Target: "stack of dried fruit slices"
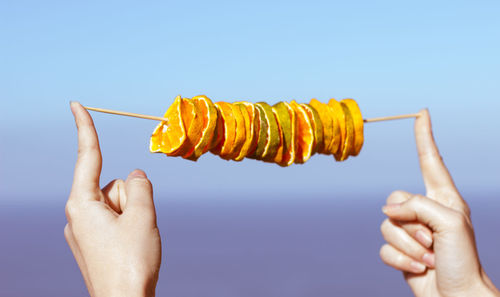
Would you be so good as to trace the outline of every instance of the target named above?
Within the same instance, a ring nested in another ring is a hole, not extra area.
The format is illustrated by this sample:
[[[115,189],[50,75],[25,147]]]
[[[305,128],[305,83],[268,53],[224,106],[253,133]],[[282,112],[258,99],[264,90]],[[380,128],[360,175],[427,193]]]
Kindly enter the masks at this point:
[[[209,151],[227,160],[241,161],[244,157],[275,163],[281,166],[288,166],[294,163],[304,163],[315,153],[334,155],[337,161],[344,161],[350,156],[358,156],[363,144],[363,119],[357,103],[352,99],[344,99],[340,101],[331,98],[327,105],[313,98],[309,103],[279,102],[271,106],[265,102],[251,103],[242,101],[233,103],[221,102],[213,103],[207,96],[199,95],[191,99],[178,96],[163,117],[168,120],[162,122],[155,128],[150,141],[150,152],[164,153],[169,156],[178,156],[195,161],[203,154]]]

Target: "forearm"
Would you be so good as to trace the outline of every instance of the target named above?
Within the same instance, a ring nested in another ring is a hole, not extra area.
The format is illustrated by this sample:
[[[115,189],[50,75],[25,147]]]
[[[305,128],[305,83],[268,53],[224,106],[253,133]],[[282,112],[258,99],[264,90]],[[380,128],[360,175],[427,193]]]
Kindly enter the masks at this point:
[[[483,286],[485,294],[484,296],[491,296],[500,297],[500,292],[487,275],[483,269],[482,274]]]

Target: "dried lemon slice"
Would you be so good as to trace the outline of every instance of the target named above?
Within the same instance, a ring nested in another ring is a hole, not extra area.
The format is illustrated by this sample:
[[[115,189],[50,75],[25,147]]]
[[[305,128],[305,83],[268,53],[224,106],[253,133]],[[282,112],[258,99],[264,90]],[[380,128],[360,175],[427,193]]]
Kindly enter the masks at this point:
[[[298,144],[297,149],[295,156],[295,163],[304,163],[311,157],[314,139],[314,134],[312,126],[306,111],[303,107],[293,100],[289,105],[294,109],[297,121],[297,127],[296,140]]]
[[[341,108],[342,108],[345,115],[345,119],[346,135],[345,141],[342,152],[340,158],[337,158],[338,154],[334,155],[337,161],[342,161],[346,160],[353,150],[354,148],[354,126],[353,119],[350,112],[348,107],[343,103],[341,103]]]
[[[334,145],[334,143],[329,147],[330,153],[337,157],[341,157],[345,143],[346,134],[345,121],[345,115],[341,106],[339,102],[332,98],[328,103],[329,108],[331,113],[334,120],[334,124],[338,125],[339,133],[338,131],[339,142],[337,146]]]
[[[251,105],[253,108],[253,105],[247,102],[237,102],[232,104],[239,107],[243,116],[244,121],[245,125],[245,140],[243,145],[238,155],[232,159],[236,161],[241,161],[247,154],[251,147],[253,143],[254,137],[254,130],[253,132],[254,124],[253,120],[255,116],[254,109],[250,108],[247,109],[247,105]]]
[[[160,122],[155,129],[150,139],[150,152],[157,153],[162,153],[169,154],[179,149],[186,139],[186,132],[181,117],[181,97],[177,96],[175,99],[173,104],[167,110],[163,117],[169,121]]]
[[[241,150],[245,142],[246,138],[246,128],[245,119],[240,106],[239,105],[231,104],[232,109],[234,118],[236,123],[235,134],[235,139],[229,154],[228,153],[228,158],[231,159],[238,157]],[[245,114],[246,116],[246,109]]]
[[[265,134],[267,135],[266,140],[262,139],[265,144],[261,151],[260,158],[262,160],[273,162],[275,156],[279,145],[281,141],[281,137],[279,133],[278,125],[271,106],[264,102],[259,102],[254,105],[259,111],[260,117],[261,131],[263,130],[263,126],[266,129]],[[261,142],[260,136],[259,139],[259,144],[256,150],[259,150],[259,146]]]
[[[318,148],[322,146],[323,146],[323,127],[322,122],[318,113],[315,108],[308,104],[304,103],[305,104],[300,104],[305,110],[310,121],[313,129],[314,140],[313,144],[312,155],[319,151]]]
[[[217,114],[215,127],[214,134],[208,148],[209,151],[215,150],[215,149],[220,143],[223,140],[224,136],[224,123],[222,115],[219,109],[214,103],[214,106]]]
[[[351,99],[344,99],[340,102],[343,103],[348,107],[350,112],[353,119],[354,127],[354,147],[353,151],[350,155],[357,156],[360,152],[364,142],[364,123],[362,115],[359,107],[355,100]]]
[[[330,147],[338,147],[338,143],[340,142],[340,138],[338,129],[338,125],[334,121],[332,114],[327,104],[325,104],[313,98],[309,104],[318,112],[323,128],[323,142],[318,144],[317,151],[318,153],[327,154],[331,154],[331,150]]]
[[[296,121],[295,112],[292,108],[289,103],[285,102],[279,102],[272,106],[273,111],[277,119],[280,129],[282,136],[282,142],[279,147],[276,155],[274,161],[281,166],[287,166],[292,165],[295,159],[296,143],[295,139],[296,137]]]

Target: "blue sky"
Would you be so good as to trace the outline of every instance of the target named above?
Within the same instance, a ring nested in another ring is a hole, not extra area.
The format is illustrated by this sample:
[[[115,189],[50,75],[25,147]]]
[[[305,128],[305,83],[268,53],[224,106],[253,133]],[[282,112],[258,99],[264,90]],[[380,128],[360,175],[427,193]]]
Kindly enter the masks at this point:
[[[3,1],[0,5],[0,136],[0,196],[3,202],[14,199],[22,202],[41,198],[59,201],[68,194],[76,152],[76,136],[67,101],[78,100],[87,105],[161,116],[176,95],[191,96],[204,93],[215,101],[247,100],[251,102],[289,100],[308,101],[314,97],[324,101],[332,97],[356,99],[366,117],[415,112],[424,107],[430,108],[440,149],[460,188],[466,193],[488,192],[498,193],[500,189],[498,119],[500,84],[500,4],[495,1],[262,1]],[[411,120],[366,125],[366,145],[359,157],[338,164],[329,156],[314,156],[307,164],[283,168],[250,160],[239,163],[223,161],[209,154],[195,163],[148,153],[149,136],[156,122],[93,113],[100,138],[104,159],[103,186],[112,178],[124,178],[133,168],[142,168],[150,175],[158,195],[202,197],[208,195],[262,197],[303,197],[325,192],[342,198],[342,193],[357,191],[361,198],[371,193],[388,193],[395,189],[422,191]]]

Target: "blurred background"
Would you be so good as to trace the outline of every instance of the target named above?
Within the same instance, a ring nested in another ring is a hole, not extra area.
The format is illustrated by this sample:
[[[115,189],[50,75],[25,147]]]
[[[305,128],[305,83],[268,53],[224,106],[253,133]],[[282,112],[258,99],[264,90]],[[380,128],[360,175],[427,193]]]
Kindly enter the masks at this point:
[[[429,107],[439,148],[459,188],[471,206],[482,263],[494,282],[500,285],[500,237],[498,233],[500,204],[500,166],[498,126],[500,79],[500,5],[498,1],[156,1],[19,1],[0,1],[0,296],[88,296],[83,281],[63,236],[65,202],[70,189],[77,142],[69,99],[91,106],[162,116],[177,94],[188,97],[204,93],[214,101],[308,101],[313,97],[323,101],[350,97],[357,100],[365,117],[411,113]],[[338,164],[331,156],[314,156],[308,163],[285,168],[252,160],[230,163],[208,153],[195,163],[148,152],[149,137],[156,123],[152,121],[92,113],[100,138],[103,157],[102,187],[114,178],[125,178],[134,167],[144,169],[153,183],[163,247],[163,260],[157,292],[159,296],[412,296],[399,273],[383,265],[377,254],[383,241],[378,228],[384,217],[380,210],[391,191],[398,189],[424,193],[413,136],[413,120],[366,124],[365,145],[360,155]]]

